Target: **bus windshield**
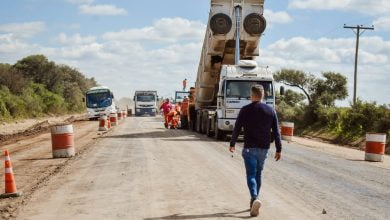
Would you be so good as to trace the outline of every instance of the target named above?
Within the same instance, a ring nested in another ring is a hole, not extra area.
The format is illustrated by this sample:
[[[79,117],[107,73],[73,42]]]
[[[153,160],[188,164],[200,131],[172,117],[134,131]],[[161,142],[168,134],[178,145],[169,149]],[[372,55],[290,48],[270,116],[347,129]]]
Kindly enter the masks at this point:
[[[112,97],[110,92],[108,91],[105,91],[101,92],[95,92],[87,93],[86,96],[86,103],[88,108],[103,108],[108,107],[112,105]]]
[[[268,81],[236,81],[232,80],[226,82],[226,97],[229,98],[244,98],[249,99],[250,97],[251,91],[251,87],[254,85],[259,84],[263,86],[265,91],[264,98],[269,98],[273,97],[273,89],[272,82]]]

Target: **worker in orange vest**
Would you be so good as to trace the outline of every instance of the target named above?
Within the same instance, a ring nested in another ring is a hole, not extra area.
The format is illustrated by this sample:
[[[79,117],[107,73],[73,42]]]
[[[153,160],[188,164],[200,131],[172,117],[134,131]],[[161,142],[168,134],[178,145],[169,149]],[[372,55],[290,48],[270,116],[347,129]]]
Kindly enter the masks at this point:
[[[187,97],[185,96],[181,105],[181,112],[180,116],[181,122],[181,128],[185,128],[184,129],[188,127],[188,109],[189,101]]]
[[[165,120],[164,124],[165,128],[168,128],[168,115],[172,108],[172,105],[170,104],[170,100],[167,98],[164,103],[160,106],[160,110],[163,110],[164,118],[164,122]]]

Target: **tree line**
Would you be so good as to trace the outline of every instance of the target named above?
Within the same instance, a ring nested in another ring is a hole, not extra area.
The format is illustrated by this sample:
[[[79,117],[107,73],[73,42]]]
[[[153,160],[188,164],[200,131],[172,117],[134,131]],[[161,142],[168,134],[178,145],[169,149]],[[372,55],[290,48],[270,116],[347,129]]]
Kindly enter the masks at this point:
[[[296,90],[287,90],[283,96],[278,95],[277,100],[277,111],[281,121],[290,121],[294,122],[298,132],[303,134],[309,131],[316,131],[320,133],[327,133],[331,136],[335,137],[340,143],[350,143],[358,140],[364,137],[367,132],[371,132],[386,133],[388,138],[390,135],[390,104],[379,105],[375,102],[368,102],[360,100],[348,107],[337,107],[334,103],[338,100],[343,100],[348,97],[347,86],[347,80],[345,76],[339,73],[333,72],[323,72],[321,77],[317,77],[312,74],[299,70],[287,69],[283,69],[274,73],[274,77],[276,81],[284,84]],[[390,153],[390,147],[387,152]]]
[[[81,112],[85,110],[83,99],[85,92],[90,88],[97,85],[95,78],[87,78],[80,72],[76,69],[66,65],[58,64],[49,60],[43,55],[31,55],[20,60],[13,64],[0,63],[0,121],[7,121],[12,119],[36,117],[46,115],[54,115]]]

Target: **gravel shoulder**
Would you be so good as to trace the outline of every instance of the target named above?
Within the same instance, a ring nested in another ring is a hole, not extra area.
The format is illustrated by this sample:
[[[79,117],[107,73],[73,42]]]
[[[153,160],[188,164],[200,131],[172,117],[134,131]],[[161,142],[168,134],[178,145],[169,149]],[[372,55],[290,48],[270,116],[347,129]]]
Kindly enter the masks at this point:
[[[18,191],[22,192],[24,196],[13,199],[6,199],[0,200],[0,218],[5,219],[12,218],[16,216],[17,211],[22,205],[27,203],[36,190],[44,186],[49,179],[58,174],[63,172],[64,167],[72,163],[81,155],[87,152],[90,147],[96,142],[98,137],[105,135],[103,132],[97,132],[98,122],[94,121],[80,121],[76,120],[73,123],[75,139],[76,157],[67,159],[52,159],[51,142],[51,136],[48,130],[40,131],[40,134],[33,135],[26,137],[20,137],[6,141],[5,144],[0,145],[0,151],[4,152],[5,148],[9,150],[13,166],[14,174]],[[0,181],[0,188],[4,191],[4,181]],[[4,180],[4,173],[0,172],[0,179]],[[64,121],[58,120],[54,123],[60,123]]]

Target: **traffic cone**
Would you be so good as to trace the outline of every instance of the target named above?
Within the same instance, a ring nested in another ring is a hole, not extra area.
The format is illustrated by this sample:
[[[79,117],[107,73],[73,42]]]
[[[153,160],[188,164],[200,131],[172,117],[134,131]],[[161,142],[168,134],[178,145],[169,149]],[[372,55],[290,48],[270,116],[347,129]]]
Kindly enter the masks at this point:
[[[4,198],[17,197],[21,195],[21,193],[19,192],[17,192],[15,181],[13,173],[12,166],[8,150],[5,150],[5,193],[1,195],[0,194],[0,198]]]
[[[108,116],[107,123],[108,130],[109,128],[110,130],[112,126],[111,123],[110,116]]]

